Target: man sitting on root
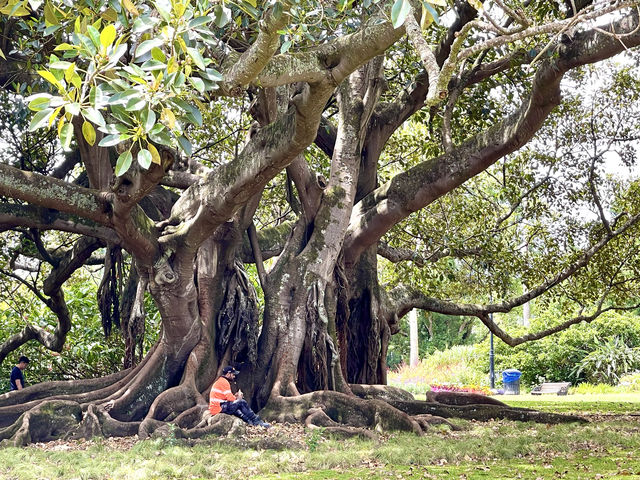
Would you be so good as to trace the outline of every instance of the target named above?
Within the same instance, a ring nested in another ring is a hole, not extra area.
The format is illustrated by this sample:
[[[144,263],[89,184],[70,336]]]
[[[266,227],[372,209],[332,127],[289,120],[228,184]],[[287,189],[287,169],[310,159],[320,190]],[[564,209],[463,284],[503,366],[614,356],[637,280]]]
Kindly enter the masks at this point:
[[[237,416],[245,422],[251,425],[260,426],[267,428],[271,428],[271,425],[261,420],[252,410],[248,404],[243,398],[243,394],[240,389],[235,396],[231,391],[230,383],[240,373],[231,366],[225,366],[222,371],[222,375],[215,381],[211,389],[209,410],[212,416],[221,413]]]

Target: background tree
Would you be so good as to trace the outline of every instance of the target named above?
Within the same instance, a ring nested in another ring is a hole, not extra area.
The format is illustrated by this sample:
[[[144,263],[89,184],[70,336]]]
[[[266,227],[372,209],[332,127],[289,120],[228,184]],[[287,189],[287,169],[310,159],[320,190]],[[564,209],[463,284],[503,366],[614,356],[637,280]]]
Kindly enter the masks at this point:
[[[631,244],[638,217],[633,187],[616,197],[620,208],[612,218],[597,182],[599,154],[591,156],[588,204],[597,206],[597,221],[576,223],[580,236],[561,242],[563,233],[542,228],[529,238],[533,251],[549,260],[525,272],[529,291],[485,305],[467,302],[469,295],[438,297],[439,291],[405,284],[387,291],[378,280],[377,257],[379,241],[413,213],[422,211],[505,157],[496,229],[506,244],[528,190],[536,191],[537,156],[506,157],[529,143],[561,100],[561,82],[568,73],[633,48],[639,43],[637,1],[586,1],[569,7],[551,2],[406,1],[322,2],[287,1],[212,3],[204,0],[7,1],[3,6],[0,79],[6,88],[28,96],[31,131],[52,128],[71,159],[48,158],[42,172],[31,171],[11,159],[0,165],[0,193],[5,201],[0,222],[5,230],[29,229],[35,249],[31,256],[49,264],[41,293],[36,283],[32,289],[59,319],[53,332],[30,325],[2,345],[8,352],[35,338],[54,351],[62,348],[71,318],[62,287],[70,274],[104,248],[99,304],[105,331],[120,324],[127,340],[130,369],[101,379],[39,385],[2,398],[2,437],[27,442],[37,432],[28,426],[53,408],[40,408],[41,399],[54,398],[60,421],[81,421],[85,434],[148,434],[167,420],[186,428],[196,424],[210,385],[222,365],[232,361],[241,367],[245,396],[268,417],[334,426],[336,422],[420,432],[425,418],[411,417],[384,402],[357,400],[353,384],[386,383],[386,349],[402,315],[414,307],[449,315],[476,316],[509,345],[538,338],[611,309],[624,308],[636,285],[632,257],[612,248]],[[513,339],[489,319],[489,313],[510,310],[567,283],[584,284],[581,314],[561,325]],[[503,285],[513,275],[494,275],[500,265],[489,247],[455,235],[419,245],[418,253],[431,259],[472,258],[471,273],[454,260],[448,266],[479,299],[478,272],[489,273],[488,294],[510,293]],[[414,162],[399,148],[403,161],[385,168],[385,147],[413,118],[423,124],[424,135]],[[162,320],[158,342],[139,364],[132,348],[139,337],[146,291],[151,295]],[[82,235],[57,258],[41,230]],[[256,292],[243,265],[254,262],[265,306],[260,318]],[[389,240],[383,255],[397,262],[407,257]],[[597,261],[609,267],[593,274],[586,266]],[[56,425],[43,438],[69,428]],[[249,115],[255,124],[241,135]],[[527,191],[511,183],[524,178]],[[485,176],[483,188],[497,188]]]

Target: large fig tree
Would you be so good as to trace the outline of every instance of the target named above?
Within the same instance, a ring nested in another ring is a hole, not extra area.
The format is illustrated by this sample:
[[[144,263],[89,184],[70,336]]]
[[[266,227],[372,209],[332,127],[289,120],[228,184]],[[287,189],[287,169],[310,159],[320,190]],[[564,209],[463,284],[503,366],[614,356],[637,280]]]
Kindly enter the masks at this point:
[[[64,283],[79,267],[98,261],[104,263],[98,301],[106,330],[119,325],[127,343],[124,371],[104,378],[40,384],[0,398],[0,437],[20,442],[53,437],[71,429],[66,423],[42,429],[47,411],[87,435],[149,434],[167,421],[175,421],[185,434],[198,435],[197,425],[212,382],[225,363],[241,368],[241,387],[256,409],[264,408],[266,418],[421,431],[427,411],[401,400],[361,400],[379,391],[355,384],[385,384],[387,346],[400,318],[412,308],[476,317],[510,345],[544,336],[612,308],[625,308],[635,280],[635,263],[611,251],[630,251],[639,214],[632,189],[613,188],[605,197],[599,168],[605,155],[596,142],[606,135],[593,127],[606,111],[581,120],[593,126],[566,144],[595,147],[573,157],[556,137],[555,154],[522,148],[554,137],[536,136],[562,101],[563,87],[583,88],[588,67],[634,49],[640,42],[638,1],[425,0],[309,2],[290,0],[215,2],[203,0],[6,0],[1,3],[0,82],[12,101],[24,100],[29,106],[29,155],[4,154],[0,168],[0,226],[13,240],[7,243],[7,264],[15,282],[25,282],[24,271],[36,264],[46,278],[28,285],[59,319],[54,332],[31,322],[0,345],[1,359],[31,340],[60,352],[74,315],[65,301]],[[574,286],[581,312],[547,330],[513,338],[491,320],[491,313],[509,311],[549,292]],[[452,191],[451,206],[466,192],[496,191],[482,174],[499,161],[503,183],[492,208],[471,212],[451,207],[466,226],[473,216],[491,218],[484,244],[470,231],[412,235],[405,222],[413,214],[429,217],[434,225],[450,224],[441,201]],[[595,218],[574,225],[581,233],[562,245],[553,229],[553,201],[527,202],[527,197],[553,199],[553,176],[565,162],[586,179],[566,199],[594,207]],[[442,292],[426,283],[403,283],[390,290],[378,280],[378,255],[433,271],[444,268],[463,277],[457,290]],[[141,359],[137,348],[144,327],[144,295],[150,295],[162,319],[157,344]],[[518,289],[488,287],[468,272],[501,267],[513,274],[494,278],[526,286],[511,296],[495,297]],[[501,265],[492,243],[508,242],[506,232],[531,248],[503,248],[514,256]],[[64,248],[55,244],[54,230],[73,235],[74,243]],[[34,139],[43,138],[63,151],[49,156]],[[616,82],[619,91],[634,96],[635,83]],[[526,264],[527,256],[549,259],[544,268]],[[527,215],[539,220],[538,228],[525,229]],[[634,135],[609,132],[614,143]],[[604,273],[599,277],[587,268],[595,261]],[[257,284],[246,269],[255,266]]]

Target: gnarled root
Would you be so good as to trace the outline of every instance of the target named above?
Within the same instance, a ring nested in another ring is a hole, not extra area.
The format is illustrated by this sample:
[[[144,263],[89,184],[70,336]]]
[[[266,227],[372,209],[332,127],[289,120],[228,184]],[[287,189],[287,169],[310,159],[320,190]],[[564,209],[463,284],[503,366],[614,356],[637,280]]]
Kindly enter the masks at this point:
[[[47,442],[68,435],[72,436],[76,432],[78,424],[82,417],[82,410],[77,402],[56,400],[54,401],[46,401],[24,413],[13,425],[0,430],[1,445],[23,446],[33,442]]]
[[[141,422],[123,422],[113,419],[102,406],[95,405],[91,404],[85,413],[79,429],[79,436],[89,439],[98,436],[114,437],[131,436],[137,433]]]
[[[312,417],[309,423],[319,426],[327,422],[325,416],[337,425],[344,427],[369,428],[381,433],[396,430],[413,432],[417,434],[423,433],[420,426],[406,414],[391,406],[387,403],[376,399],[367,400],[333,391],[318,391],[302,395],[291,397],[276,396],[271,398],[265,408],[260,412],[262,417],[274,421],[293,423],[306,423],[308,417]],[[318,411],[324,412],[323,417]],[[330,424],[331,429],[336,425]]]
[[[412,402],[398,401],[390,401],[389,403],[398,409],[412,416],[426,414],[434,415],[446,418],[459,418],[471,420],[487,421],[493,419],[505,419],[517,421],[531,421],[550,424],[567,423],[576,422],[585,423],[589,421],[583,417],[572,415],[543,412],[529,409],[495,405],[481,405],[477,404],[460,406],[456,405],[446,405],[438,403],[416,401]]]
[[[325,432],[343,438],[347,438],[356,437],[373,440],[377,440],[379,438],[377,434],[369,430],[363,428],[342,426],[333,420],[320,408],[309,408],[309,414],[305,420],[305,426],[312,429],[315,428],[323,428]]]
[[[352,393],[361,398],[366,399],[377,399],[385,401],[393,400],[408,401],[414,401],[414,396],[409,392],[399,388],[387,385],[349,384]]]
[[[498,400],[488,396],[474,393],[460,392],[438,391],[440,392],[426,391],[426,398],[427,402],[434,402],[449,405],[498,405],[504,407],[508,407],[508,405]]]
[[[157,437],[164,438],[168,437],[190,439],[200,438],[206,435],[212,434],[220,436],[230,436],[241,435],[246,432],[246,424],[240,419],[234,416],[221,413],[213,416],[209,414],[208,410],[202,411],[202,420],[193,428],[182,428],[174,422],[165,422],[147,417],[141,424],[138,433],[139,439],[145,439],[151,437]]]
[[[416,421],[421,427],[424,431],[428,430],[431,426],[436,425],[444,425],[448,426],[451,430],[456,431],[462,430],[461,428],[453,424],[444,418],[442,417],[426,414],[412,416],[412,419]]]

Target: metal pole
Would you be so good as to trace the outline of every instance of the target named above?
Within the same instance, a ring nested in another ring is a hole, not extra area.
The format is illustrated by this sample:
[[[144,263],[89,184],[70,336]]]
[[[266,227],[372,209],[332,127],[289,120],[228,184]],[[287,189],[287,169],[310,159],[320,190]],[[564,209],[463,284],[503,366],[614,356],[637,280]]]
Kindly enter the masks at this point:
[[[495,388],[495,382],[494,359],[494,347],[493,334],[494,333],[490,332],[490,344],[489,361],[490,363],[489,367],[490,373],[489,371],[490,381],[490,388],[493,389]],[[490,314],[490,319],[493,323],[493,314]]]

